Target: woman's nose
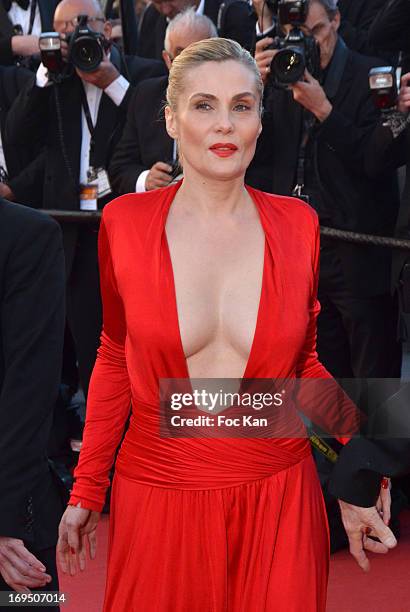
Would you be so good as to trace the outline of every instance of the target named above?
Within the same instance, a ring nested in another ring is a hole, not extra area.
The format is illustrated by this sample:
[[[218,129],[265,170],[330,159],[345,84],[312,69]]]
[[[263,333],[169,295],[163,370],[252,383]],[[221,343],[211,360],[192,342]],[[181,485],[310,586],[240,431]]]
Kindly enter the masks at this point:
[[[233,129],[233,123],[230,114],[230,112],[222,112],[220,113],[219,113],[216,125],[216,130],[219,132],[225,133],[229,133],[234,130]]]

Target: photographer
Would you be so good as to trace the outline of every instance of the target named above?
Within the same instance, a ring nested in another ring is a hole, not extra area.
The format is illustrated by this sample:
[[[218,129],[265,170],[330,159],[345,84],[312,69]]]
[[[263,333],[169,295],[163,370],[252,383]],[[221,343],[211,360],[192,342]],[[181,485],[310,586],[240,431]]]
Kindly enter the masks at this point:
[[[33,141],[44,147],[43,184],[37,187],[43,190],[43,207],[47,209],[74,210],[98,210],[114,197],[106,173],[109,160],[121,134],[133,88],[142,79],[162,74],[164,70],[162,63],[135,57],[123,59],[117,49],[110,45],[111,26],[105,19],[97,0],[63,0],[55,11],[54,26],[61,39],[61,50],[65,59],[55,77],[42,63],[37,71],[36,84],[22,92],[10,111],[7,121],[6,133],[10,141],[21,145]],[[75,343],[81,383],[86,396],[90,376],[96,355],[101,327],[101,309],[99,291],[97,256],[97,226],[69,223],[63,226],[67,279],[67,319]],[[79,66],[81,58],[95,64],[90,72],[87,62],[82,70]],[[73,44],[80,36],[84,37],[78,49]],[[86,23],[80,26],[79,15],[87,16]],[[51,60],[58,65],[58,54],[53,54]],[[51,61],[46,53],[42,55],[46,62]],[[45,41],[55,44],[58,38]],[[76,56],[75,49],[81,51]]]
[[[54,12],[59,0],[0,0],[0,63],[4,65],[10,65],[38,53],[38,38],[41,32],[49,31],[52,27],[52,21]]]
[[[218,27],[219,35],[236,41],[246,48],[250,50],[254,43],[255,21],[250,5],[247,0],[154,0],[147,5],[142,14],[139,22],[137,52],[140,56],[149,58],[162,59],[162,52],[164,48],[165,33],[169,22],[178,14],[191,7],[200,15],[206,15]]]
[[[162,110],[168,83],[168,76],[147,80],[139,85],[129,106],[128,114],[122,137],[112,157],[109,167],[109,177],[114,189],[119,193],[142,192],[166,186],[172,179],[172,164],[176,164],[176,152],[173,141],[166,131]],[[163,52],[163,58],[169,70],[173,60],[184,48],[197,41],[217,36],[216,28],[210,19],[203,15],[199,15],[191,8],[179,14],[169,23],[165,38],[165,48]],[[146,104],[146,100],[150,100],[150,104]]]
[[[335,0],[311,0],[301,29],[306,37],[313,37],[320,49],[320,66],[316,78],[306,70],[301,80],[292,83],[286,88],[275,83],[272,73],[275,63],[271,61],[278,51],[273,49],[260,49],[266,41],[258,43],[256,56],[264,81],[269,77],[265,105],[264,127],[253,164],[248,176],[250,183],[276,193],[287,195],[303,195],[318,212],[321,224],[344,230],[383,235],[392,234],[398,209],[398,201],[394,172],[381,173],[377,178],[365,174],[365,160],[370,136],[380,117],[372,102],[368,81],[369,69],[381,63],[348,50],[338,33],[340,17]],[[319,298],[322,308],[318,321],[318,351],[320,359],[334,376],[344,378],[401,377],[401,351],[396,339],[396,307],[390,295],[390,276],[391,254],[386,248],[322,239],[319,289]],[[310,39],[301,43],[307,55],[312,54],[316,47]]]

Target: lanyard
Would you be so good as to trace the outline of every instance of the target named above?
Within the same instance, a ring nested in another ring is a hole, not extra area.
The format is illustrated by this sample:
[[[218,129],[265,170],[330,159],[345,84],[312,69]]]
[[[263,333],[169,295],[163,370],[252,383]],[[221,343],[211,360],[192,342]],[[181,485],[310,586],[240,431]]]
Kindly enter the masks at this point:
[[[298,154],[296,181],[296,185],[291,194],[296,197],[302,196],[305,183],[305,171],[306,149],[315,124],[315,118],[311,114],[304,110],[303,110],[302,133]]]
[[[36,12],[37,6],[37,0],[32,0],[30,10],[30,19],[29,24],[28,35],[31,35],[33,29]]]
[[[88,102],[86,93],[83,84],[81,90],[81,102],[82,106],[90,134],[90,150],[89,154],[90,158],[90,166],[92,166],[91,158],[94,152],[95,142],[94,135],[95,137],[95,127],[92,121],[90,109]]]

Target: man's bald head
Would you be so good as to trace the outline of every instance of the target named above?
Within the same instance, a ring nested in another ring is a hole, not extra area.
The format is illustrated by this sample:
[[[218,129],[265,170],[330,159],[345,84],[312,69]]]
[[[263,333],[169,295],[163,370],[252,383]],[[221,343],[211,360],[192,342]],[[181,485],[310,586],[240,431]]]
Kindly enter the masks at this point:
[[[111,26],[105,20],[104,13],[98,0],[62,0],[57,6],[54,15],[54,28],[57,32],[62,33],[72,32],[74,28],[70,24],[71,21],[80,15],[87,15],[90,19],[90,24],[91,29],[97,32],[105,33],[108,39],[111,32]]]
[[[104,15],[101,6],[98,0],[62,0],[57,6],[55,11],[54,18],[56,20],[67,20],[79,15],[82,14],[94,17],[104,18]]]

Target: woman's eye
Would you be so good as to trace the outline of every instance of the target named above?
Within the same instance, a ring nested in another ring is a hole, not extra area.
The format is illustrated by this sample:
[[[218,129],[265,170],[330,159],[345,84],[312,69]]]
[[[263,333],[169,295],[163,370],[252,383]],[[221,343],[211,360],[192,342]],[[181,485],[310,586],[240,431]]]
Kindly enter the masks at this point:
[[[195,108],[197,109],[204,110],[208,110],[212,108],[209,103],[205,102],[200,102],[198,103],[197,103]]]
[[[234,110],[239,110],[237,111],[243,112],[249,110],[250,110],[250,106],[246,104],[240,103],[242,104],[237,104],[234,108]]]

